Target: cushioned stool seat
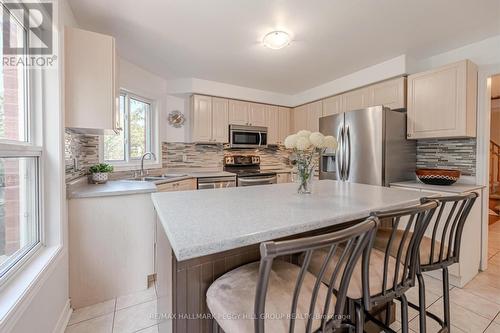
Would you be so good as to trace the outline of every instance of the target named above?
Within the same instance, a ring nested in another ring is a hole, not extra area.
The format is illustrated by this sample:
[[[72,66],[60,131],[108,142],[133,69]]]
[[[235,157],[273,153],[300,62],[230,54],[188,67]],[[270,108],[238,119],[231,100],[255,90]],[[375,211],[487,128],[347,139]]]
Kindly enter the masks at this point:
[[[370,275],[369,282],[370,295],[375,295],[382,292],[383,275],[385,254],[381,251],[374,249],[371,252],[369,263],[369,271]],[[359,299],[363,296],[362,285],[362,261],[358,260],[349,284],[347,296],[352,299]],[[311,273],[318,274],[325,259],[328,254],[326,250],[320,249],[322,250],[315,251],[308,268]],[[394,258],[390,257],[388,262],[387,287],[392,286],[393,284],[395,271],[396,261]],[[335,268],[340,257],[340,251],[337,250],[326,269],[324,276],[327,277],[331,276]],[[399,280],[402,276],[404,270],[401,264],[400,266],[399,273]],[[338,289],[339,285],[339,281],[336,281],[334,288]],[[323,282],[327,284],[330,282],[323,278]]]
[[[420,264],[425,265],[430,264],[430,257],[431,253],[432,239],[428,237],[424,236],[420,244]],[[386,247],[392,231],[392,229],[386,228],[380,228],[377,232],[375,240],[374,247],[375,248],[382,251],[385,251]],[[441,244],[439,241],[435,241],[433,255],[433,262],[439,261],[440,255],[440,248]],[[399,243],[403,235],[404,230],[397,230],[395,234],[394,242]],[[443,258],[447,257],[448,248],[444,245],[443,252]],[[397,249],[393,249],[391,255],[396,256]],[[407,238],[407,240],[411,238],[412,234],[413,233],[409,232]]]
[[[259,279],[259,262],[255,262],[240,267],[225,274],[212,283],[207,292],[207,306],[225,333],[254,333],[254,308],[256,288]],[[290,322],[290,313],[294,289],[300,269],[298,266],[279,260],[275,260],[270,274],[267,294],[265,311],[267,315],[265,322],[265,331],[275,333],[288,333]],[[306,272],[299,296],[296,313],[298,317],[295,323],[295,333],[301,333],[305,332],[311,297],[316,279],[311,273]],[[315,307],[312,327],[313,331],[321,327],[321,317],[326,300],[328,289],[326,285],[321,284],[318,294],[318,300]],[[329,314],[333,316],[335,301],[333,294]]]

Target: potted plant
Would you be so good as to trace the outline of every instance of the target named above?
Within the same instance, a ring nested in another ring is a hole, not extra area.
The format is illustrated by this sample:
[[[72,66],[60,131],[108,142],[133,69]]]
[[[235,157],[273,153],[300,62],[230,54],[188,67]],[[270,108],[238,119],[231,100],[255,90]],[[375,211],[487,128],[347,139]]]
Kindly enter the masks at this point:
[[[318,132],[311,133],[310,131],[302,130],[287,137],[284,142],[286,148],[293,150],[295,156],[292,159],[294,160],[297,174],[297,180],[299,184],[297,191],[300,194],[311,194],[311,185],[314,175],[314,171],[317,165],[318,155],[322,154],[327,149],[337,150],[337,140],[332,136],[325,136]]]
[[[108,174],[113,171],[113,166],[105,163],[101,163],[91,166],[89,169],[90,174],[89,178],[89,182],[95,184],[103,184],[107,182],[108,180]]]

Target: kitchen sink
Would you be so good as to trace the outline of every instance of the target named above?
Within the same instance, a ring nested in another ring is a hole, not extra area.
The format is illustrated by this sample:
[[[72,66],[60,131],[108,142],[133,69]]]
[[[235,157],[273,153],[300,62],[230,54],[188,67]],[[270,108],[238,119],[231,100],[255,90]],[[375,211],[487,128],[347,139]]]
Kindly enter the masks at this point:
[[[187,174],[163,174],[165,175],[155,176],[148,176],[132,178],[130,180],[150,181],[155,181],[168,180],[187,176]]]

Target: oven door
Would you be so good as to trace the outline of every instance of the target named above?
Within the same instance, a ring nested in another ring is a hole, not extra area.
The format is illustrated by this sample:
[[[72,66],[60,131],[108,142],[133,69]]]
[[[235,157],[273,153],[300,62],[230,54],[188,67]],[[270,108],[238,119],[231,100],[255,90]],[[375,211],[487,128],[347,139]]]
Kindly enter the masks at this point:
[[[277,182],[277,177],[276,175],[272,175],[270,176],[260,176],[242,177],[238,177],[238,186],[248,186],[261,185],[276,184]]]
[[[240,126],[230,125],[230,148],[258,148],[267,146],[267,128]]]

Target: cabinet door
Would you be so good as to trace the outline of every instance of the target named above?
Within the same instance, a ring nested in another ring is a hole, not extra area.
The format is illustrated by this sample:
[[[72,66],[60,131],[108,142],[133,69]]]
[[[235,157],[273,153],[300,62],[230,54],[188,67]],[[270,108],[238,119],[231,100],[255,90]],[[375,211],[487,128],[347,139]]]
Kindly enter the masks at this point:
[[[278,144],[283,144],[286,137],[291,134],[291,110],[290,108],[282,107],[278,107]]]
[[[228,119],[228,100],[222,98],[212,97],[212,141],[220,143],[227,143],[229,138]]]
[[[468,61],[462,61],[433,70],[408,76],[408,139],[475,136],[475,123],[476,105],[475,100],[477,88],[477,70],[468,68]]]
[[[268,134],[267,136],[268,144],[278,144],[279,140],[279,110],[277,106],[273,106],[270,105],[266,106],[266,125],[268,129]]]
[[[250,103],[236,100],[229,100],[228,105],[229,109],[228,112],[229,124],[242,125],[248,125],[249,121],[248,114],[249,104]]]
[[[359,89],[343,94],[343,105],[345,111],[350,111],[367,108],[368,107],[373,106],[373,87],[367,87]]]
[[[267,106],[263,104],[253,103],[249,103],[248,121],[250,126],[266,126],[266,108]]]
[[[373,106],[382,105],[388,107],[392,109],[400,109],[406,107],[406,78],[402,77],[396,79],[390,80],[376,84],[372,86],[373,92]]]
[[[301,130],[306,129],[307,125],[307,105],[303,105],[293,109],[292,113],[293,121],[293,130],[295,133]]]
[[[176,190],[176,186],[174,185],[177,183],[164,183],[166,184],[162,184],[156,185],[158,193],[159,192],[171,192]]]
[[[197,188],[197,180],[193,178],[194,179],[188,179],[180,181],[175,183],[175,190],[177,191],[181,191],[196,190]]]
[[[315,132],[319,131],[319,118],[322,117],[322,108],[323,106],[322,101],[316,101],[318,102],[314,102],[307,105],[307,129],[311,131],[311,132]]]
[[[212,97],[197,95],[192,96],[192,117],[193,115],[192,124],[192,141],[197,142],[208,142],[212,141]]]
[[[289,173],[278,173],[277,176],[277,182],[278,184],[285,183],[290,183],[291,181],[291,174]]]
[[[65,32],[65,109],[66,114],[65,123],[66,127],[80,129],[86,129],[90,133],[102,133],[106,130],[113,130],[117,129],[116,108],[118,85],[116,81],[117,73],[115,42],[113,37],[80,29],[66,27]]]
[[[323,116],[327,116],[336,114],[341,113],[343,112],[342,105],[342,95],[337,95],[323,100]]]

